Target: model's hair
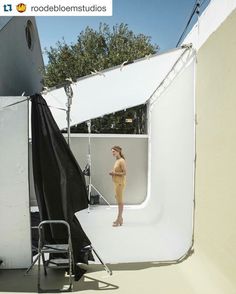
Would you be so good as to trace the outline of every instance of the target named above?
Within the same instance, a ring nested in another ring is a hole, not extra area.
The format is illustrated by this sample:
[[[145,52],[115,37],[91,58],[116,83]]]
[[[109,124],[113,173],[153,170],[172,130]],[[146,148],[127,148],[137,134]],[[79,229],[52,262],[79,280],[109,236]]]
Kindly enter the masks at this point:
[[[121,158],[125,159],[124,155],[122,151],[122,148],[119,146],[116,145],[111,148],[112,149],[116,151],[119,152],[119,153],[121,157]]]

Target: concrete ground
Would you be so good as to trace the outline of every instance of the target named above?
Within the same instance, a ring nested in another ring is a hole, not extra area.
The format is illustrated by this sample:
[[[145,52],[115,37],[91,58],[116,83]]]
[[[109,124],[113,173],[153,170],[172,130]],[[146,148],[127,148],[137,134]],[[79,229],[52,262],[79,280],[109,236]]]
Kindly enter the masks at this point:
[[[230,294],[236,294],[236,290],[235,283],[233,283],[205,257],[198,254],[195,253],[179,264],[167,265],[160,265],[153,263],[142,263],[124,264],[108,265],[113,272],[111,276],[104,270],[102,265],[89,264],[87,273],[77,282],[73,282],[73,293],[84,293],[88,294],[93,293],[120,293],[124,294],[129,293],[141,294],[146,293],[181,294],[187,293],[190,294],[221,294],[225,293]],[[37,267],[36,265],[28,275],[25,275],[25,270],[0,270],[0,292],[5,293],[37,293]],[[56,270],[50,269],[47,277],[42,276],[42,288],[54,288],[61,289],[68,284],[68,278],[63,270]]]

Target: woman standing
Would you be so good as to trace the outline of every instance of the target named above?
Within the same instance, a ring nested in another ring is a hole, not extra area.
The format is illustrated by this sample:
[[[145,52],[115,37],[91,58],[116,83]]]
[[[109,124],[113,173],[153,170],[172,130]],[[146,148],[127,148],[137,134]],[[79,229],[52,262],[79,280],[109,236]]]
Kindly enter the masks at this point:
[[[124,204],[123,201],[123,195],[125,187],[126,181],[126,164],[124,156],[122,152],[122,148],[119,146],[114,146],[111,148],[112,154],[116,159],[113,169],[109,174],[112,176],[112,179],[114,183],[115,192],[115,196],[118,206],[118,214],[117,219],[113,222],[113,226],[118,227],[116,226],[121,226],[123,223],[123,215],[122,217]]]

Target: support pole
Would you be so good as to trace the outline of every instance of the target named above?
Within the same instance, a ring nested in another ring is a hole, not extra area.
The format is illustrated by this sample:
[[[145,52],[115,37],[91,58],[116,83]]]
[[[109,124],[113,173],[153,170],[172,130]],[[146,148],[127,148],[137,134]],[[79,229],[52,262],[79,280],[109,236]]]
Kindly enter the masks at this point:
[[[90,137],[91,133],[91,120],[89,120],[88,122],[87,120],[88,134],[89,134],[88,139],[88,157],[89,173],[89,179],[88,194],[89,204],[90,206],[91,194],[91,185],[92,181],[91,176],[91,168],[92,170],[91,163],[91,135]]]
[[[88,133],[88,157],[89,175],[88,192],[88,196],[89,202],[90,204],[92,188],[96,191],[103,200],[110,206],[110,204],[98,190],[92,183],[92,168],[91,151],[91,120],[89,120],[87,121]],[[88,212],[90,211],[90,205],[89,203]]]
[[[65,84],[64,89],[67,96],[67,109],[66,114],[67,112],[67,141],[70,148],[70,114],[72,102],[73,92],[71,85],[72,81],[69,79],[66,80],[69,81]]]

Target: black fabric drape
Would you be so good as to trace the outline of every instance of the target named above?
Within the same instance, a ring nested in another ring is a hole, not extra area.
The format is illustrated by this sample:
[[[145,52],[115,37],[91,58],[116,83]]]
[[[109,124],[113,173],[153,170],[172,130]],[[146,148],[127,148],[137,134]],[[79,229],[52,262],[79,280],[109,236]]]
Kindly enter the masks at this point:
[[[40,94],[31,95],[32,107],[31,117],[32,125],[32,147],[33,169],[35,191],[38,203],[40,216],[41,220],[64,220],[69,223],[71,230],[72,243],[73,251],[74,265],[79,262],[86,263],[93,257],[82,248],[91,244],[88,238],[82,228],[74,213],[88,207],[88,196],[84,176],[68,145],[54,120],[46,102]],[[44,231],[45,239],[50,243],[65,243],[66,237],[66,230],[59,225],[47,226]],[[75,279],[78,280],[84,271],[76,266],[74,267]]]

